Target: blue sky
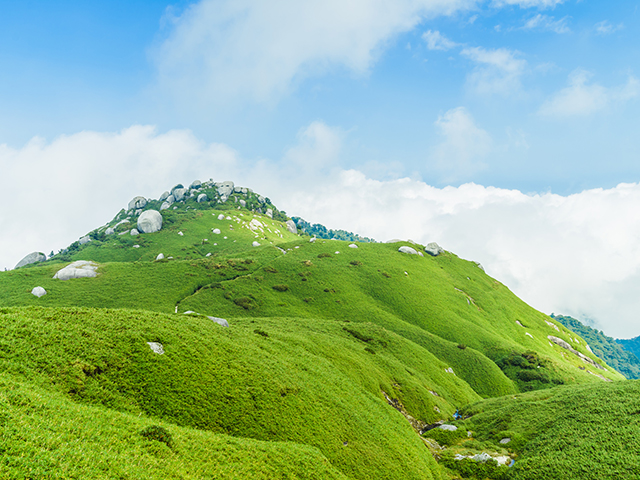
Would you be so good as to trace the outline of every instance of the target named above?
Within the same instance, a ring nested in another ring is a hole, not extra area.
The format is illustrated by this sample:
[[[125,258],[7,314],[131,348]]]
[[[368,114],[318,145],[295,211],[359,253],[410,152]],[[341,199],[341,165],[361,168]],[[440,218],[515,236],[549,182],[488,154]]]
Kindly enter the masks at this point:
[[[635,288],[640,288],[640,184],[640,122],[640,2],[589,0],[324,0],[294,1],[210,0],[176,2],[120,0],[105,2],[56,1],[0,2],[0,188],[13,204],[0,218],[0,267],[10,267],[31,250],[57,251],[110,218],[135,195],[155,197],[174,184],[200,178],[231,179],[265,193],[289,213],[384,240],[395,237],[438,242],[463,257],[481,261],[488,271],[541,311],[576,315],[615,336],[640,335]]]

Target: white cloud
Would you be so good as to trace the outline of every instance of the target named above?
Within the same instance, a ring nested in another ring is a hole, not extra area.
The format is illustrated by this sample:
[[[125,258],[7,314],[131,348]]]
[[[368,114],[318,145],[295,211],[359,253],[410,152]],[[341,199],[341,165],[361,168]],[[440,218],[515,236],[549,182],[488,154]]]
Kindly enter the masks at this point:
[[[524,73],[528,63],[525,60],[518,58],[520,52],[509,50],[504,48],[494,49],[485,49],[481,47],[475,47],[471,48],[465,48],[461,51],[461,55],[465,56],[477,64],[477,66],[467,79],[468,83],[480,93],[487,94],[499,94],[508,95],[517,92],[521,87],[520,78]]]
[[[154,54],[158,69],[160,84],[179,96],[200,101],[234,99],[247,97],[260,101],[273,101],[286,92],[294,82],[306,76],[325,72],[336,67],[345,68],[358,74],[366,74],[388,41],[398,34],[411,30],[423,19],[441,15],[446,15],[474,6],[478,0],[357,0],[346,2],[339,0],[282,0],[275,2],[257,2],[249,0],[202,0],[187,8],[183,14],[170,20],[172,27],[168,37]]]
[[[617,25],[612,25],[609,21],[605,20],[595,24],[595,29],[598,34],[603,35],[607,35],[615,32],[624,28],[624,25],[621,23]]]
[[[621,184],[614,188],[589,190],[567,197],[552,194],[526,195],[518,191],[471,184],[439,188],[408,178],[386,181],[373,180],[357,170],[341,170],[335,163],[339,160],[344,133],[319,121],[300,131],[297,142],[278,160],[247,161],[227,145],[203,143],[186,131],[156,132],[152,127],[135,126],[117,133],[84,132],[47,142],[36,138],[20,149],[0,145],[0,190],[12,202],[0,218],[0,265],[13,266],[27,252],[62,248],[111,218],[135,195],[156,196],[176,183],[200,179],[232,180],[270,197],[281,209],[333,228],[341,228],[383,240],[406,237],[424,243],[435,241],[461,257],[481,262],[489,274],[498,279],[526,301],[542,311],[592,318],[609,335],[627,337],[640,335],[637,313],[640,309],[640,208],[640,184]],[[464,110],[456,109],[439,119],[443,132],[457,124],[468,124],[471,132],[479,130]]]
[[[435,148],[433,156],[437,168],[444,174],[445,182],[451,182],[462,179],[467,179],[474,173],[486,167],[482,160],[491,152],[492,142],[490,135],[484,130],[476,126],[472,117],[464,107],[458,107],[447,112],[435,122],[444,140]]]
[[[537,15],[529,19],[521,29],[528,30],[543,30],[552,31],[559,34],[569,33],[571,31],[568,25],[568,21],[569,17],[564,17],[558,20],[551,16],[540,14]]]
[[[542,9],[553,8],[557,5],[564,3],[565,0],[495,0],[491,3],[495,7],[514,6],[512,5],[518,6],[522,8],[538,8]]]
[[[427,48],[430,50],[439,50],[444,51],[449,50],[459,45],[444,36],[438,31],[427,30],[422,36],[423,40],[427,43]]]
[[[569,75],[569,86],[561,90],[542,104],[538,112],[543,115],[560,117],[589,115],[602,110],[615,103],[624,102],[636,98],[640,93],[640,81],[631,75],[626,84],[618,87],[607,88],[596,83],[588,84],[591,74],[583,69],[577,69]]]

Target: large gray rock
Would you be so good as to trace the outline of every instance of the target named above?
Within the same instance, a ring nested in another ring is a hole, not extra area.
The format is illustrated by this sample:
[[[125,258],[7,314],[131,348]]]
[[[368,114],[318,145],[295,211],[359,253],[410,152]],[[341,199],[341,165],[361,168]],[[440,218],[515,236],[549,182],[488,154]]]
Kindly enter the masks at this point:
[[[418,253],[414,248],[407,246],[403,246],[399,247],[398,251],[402,253],[417,255]]]
[[[112,227],[110,227],[106,229],[105,233],[106,235],[110,235],[115,234],[115,229]]]
[[[242,207],[246,207],[246,201],[242,199],[239,202]]]
[[[226,319],[210,316],[208,316],[209,319],[220,325],[224,327],[229,327],[229,324],[227,320]]]
[[[205,194],[203,193],[198,195],[197,200],[198,203],[207,202],[208,200],[208,196]]]
[[[202,182],[198,180],[194,180],[191,184],[189,188],[192,189],[200,189],[202,186]]]
[[[165,202],[169,204],[170,205],[174,203],[175,203],[176,200],[174,195],[169,195],[166,200]]]
[[[457,426],[448,424],[444,424],[437,427],[439,429],[447,431],[457,431]]]
[[[79,244],[82,245],[86,244],[90,242],[91,242],[91,238],[89,236],[85,236],[79,239]]]
[[[161,211],[169,208],[170,206],[170,204],[169,203],[165,201],[165,203],[164,201],[160,208]]]
[[[290,233],[297,234],[297,227],[294,221],[292,220],[288,220],[287,219],[286,224],[287,229]]]
[[[159,201],[161,202],[165,201],[169,196],[171,194],[167,191],[166,191],[160,196]]]
[[[147,201],[144,197],[140,196],[135,196],[128,204],[128,210],[139,209],[146,207]]]
[[[60,270],[54,275],[53,279],[65,280],[79,278],[87,278],[96,277],[98,265],[94,262],[81,260],[72,263]]]
[[[273,210],[270,208],[266,210],[266,214],[269,218],[273,218]]]
[[[227,197],[228,198],[234,191],[234,183],[230,181],[227,181],[223,182],[215,183],[218,190],[219,195],[223,197]]]
[[[186,197],[184,196],[188,193],[188,189],[184,188],[178,188],[172,191],[172,193],[175,199],[175,201],[181,201]]]
[[[435,242],[430,242],[425,248],[425,252],[432,256],[437,256],[445,251],[443,249]]]
[[[46,290],[42,287],[38,286],[36,287],[34,287],[31,292],[32,294],[33,295],[39,298],[47,294]]]
[[[159,211],[153,210],[148,210],[143,212],[138,219],[137,226],[139,231],[143,233],[153,233],[161,230],[163,221],[162,220],[162,216]]]
[[[22,267],[26,265],[42,262],[46,260],[46,255],[41,252],[33,252],[26,256],[21,260],[18,263],[14,268],[16,269]]]
[[[140,233],[137,229],[133,229],[130,231],[130,235],[135,236],[139,235]]]

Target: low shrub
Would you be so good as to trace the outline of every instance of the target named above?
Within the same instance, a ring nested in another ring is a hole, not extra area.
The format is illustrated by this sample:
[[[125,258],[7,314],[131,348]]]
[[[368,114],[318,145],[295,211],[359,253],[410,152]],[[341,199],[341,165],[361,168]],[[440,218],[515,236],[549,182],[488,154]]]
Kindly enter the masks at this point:
[[[142,436],[150,440],[158,441],[165,444],[165,445],[173,450],[174,444],[172,436],[169,431],[164,428],[156,425],[152,425],[147,427],[140,432]]]

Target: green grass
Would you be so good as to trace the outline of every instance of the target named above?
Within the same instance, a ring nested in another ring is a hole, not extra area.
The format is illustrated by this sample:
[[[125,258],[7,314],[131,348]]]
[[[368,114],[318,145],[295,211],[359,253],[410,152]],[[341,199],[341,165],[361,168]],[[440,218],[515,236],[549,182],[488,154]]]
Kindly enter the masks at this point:
[[[636,453],[640,447],[640,383],[635,380],[605,384],[557,387],[553,389],[487,400],[465,407],[461,413],[472,417],[455,423],[463,429],[472,431],[476,443],[484,443],[484,447],[499,452],[505,448],[515,454],[516,462],[509,472],[509,479],[526,480],[559,478],[570,480],[640,479],[640,458]],[[506,445],[499,444],[500,439],[508,437],[513,440]],[[464,442],[459,448],[463,448],[471,442]]]

